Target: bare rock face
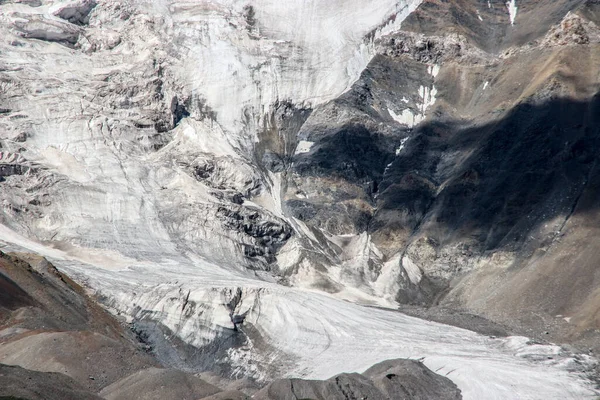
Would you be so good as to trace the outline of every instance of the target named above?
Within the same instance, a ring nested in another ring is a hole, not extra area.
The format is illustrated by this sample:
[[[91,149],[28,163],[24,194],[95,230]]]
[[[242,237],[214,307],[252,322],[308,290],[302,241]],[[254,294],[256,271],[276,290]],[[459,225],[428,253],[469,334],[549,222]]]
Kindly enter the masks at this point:
[[[256,394],[253,398],[260,399],[294,399],[301,398],[322,400],[323,399],[335,399],[358,398],[365,397],[380,400],[384,399],[380,392],[366,379],[358,374],[344,374],[335,377],[327,381],[306,381],[298,379],[280,380],[273,382],[264,389]]]
[[[71,23],[77,25],[86,25],[89,21],[89,14],[97,4],[95,0],[72,0],[64,2],[55,5],[50,8],[50,12],[54,15]]]
[[[48,386],[56,384],[52,379],[68,381],[67,375],[81,388],[93,393],[129,373],[156,364],[152,357],[145,353],[132,334],[127,331],[107,312],[86,295],[81,287],[59,271],[44,258],[30,254],[9,255],[0,253],[0,286],[3,290],[0,296],[0,363],[18,366],[31,370],[56,374],[38,374],[33,377],[34,382]],[[10,375],[18,369],[13,369]]]
[[[427,1],[405,20],[401,31],[376,39],[377,54],[348,93],[313,111],[297,135],[311,147],[295,155],[287,177],[286,207],[296,218],[331,235],[354,235],[366,231],[376,252],[370,252],[368,268],[355,262],[347,277],[359,268],[364,284],[384,296],[395,290],[394,299],[400,303],[427,304],[439,303],[477,313],[517,328],[526,326],[540,332],[551,329],[553,337],[569,341],[578,336],[587,347],[591,324],[573,304],[592,304],[596,295],[587,284],[573,290],[569,276],[589,276],[588,284],[596,281],[590,261],[567,263],[560,272],[553,267],[566,257],[574,260],[587,251],[561,245],[570,236],[595,236],[588,226],[578,225],[576,217],[593,218],[594,211],[580,202],[586,195],[594,196],[595,158],[591,155],[598,144],[596,113],[598,84],[595,60],[599,42],[595,2],[529,2],[520,6],[513,22],[505,4]],[[568,315],[586,319],[585,326],[565,323],[561,316]],[[395,283],[383,285],[382,278],[394,268]],[[345,258],[342,246],[334,257]],[[541,12],[543,18],[529,18]]]
[[[360,399],[365,398],[377,400],[403,399],[410,400],[444,399],[453,400],[462,399],[461,393],[449,379],[433,373],[419,362],[411,360],[390,360],[374,365],[362,374],[344,374],[338,375],[325,381],[312,381],[297,379],[284,379],[275,381],[254,395],[252,399],[263,400],[277,400],[312,399],[316,400],[337,399],[343,400],[350,398]]]
[[[103,389],[99,394],[104,398],[108,400],[124,400],[134,398],[149,400],[172,399],[203,399],[220,392],[220,389],[203,381],[199,378],[181,371],[150,368],[136,373]]]
[[[363,375],[371,380],[378,389],[389,399],[406,399],[423,400],[436,398],[441,399],[462,399],[460,391],[449,379],[440,375],[434,373],[421,363],[413,360],[388,360],[375,365],[364,372]]]
[[[250,397],[239,391],[225,391],[206,397],[203,398],[203,400],[248,400],[251,398]]]
[[[101,400],[101,397],[91,392],[87,391],[70,378],[60,373],[47,373],[28,370],[15,366],[9,366],[0,364],[0,397],[7,399],[50,400],[58,400],[62,399],[67,400]]]

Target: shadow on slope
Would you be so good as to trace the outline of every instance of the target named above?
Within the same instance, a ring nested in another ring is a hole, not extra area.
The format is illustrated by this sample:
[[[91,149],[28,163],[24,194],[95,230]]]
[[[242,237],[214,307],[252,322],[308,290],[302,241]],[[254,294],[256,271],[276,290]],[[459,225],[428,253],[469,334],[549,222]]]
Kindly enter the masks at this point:
[[[588,101],[555,98],[541,104],[520,104],[499,120],[477,126],[463,126],[459,123],[432,122],[418,128],[381,183],[378,209],[370,225],[370,231],[375,235],[411,226],[413,243],[425,240],[428,246],[417,246],[414,252],[426,267],[428,263],[445,264],[454,270],[453,280],[442,302],[459,308],[464,307],[511,326],[526,327],[533,336],[545,330],[551,340],[577,342],[584,346],[597,347],[597,330],[600,326],[600,297],[598,293],[600,256],[596,250],[600,237],[600,170],[598,160],[600,152],[600,96],[595,95]],[[455,257],[457,247],[464,258]],[[430,250],[434,255],[422,255]]]
[[[541,224],[572,213],[587,184],[596,172],[595,167],[600,149],[600,96],[595,96],[588,103],[564,99],[554,99],[540,105],[520,104],[502,119],[480,126],[464,127],[457,123],[432,122],[419,127],[412,139],[407,142],[406,148],[389,168],[380,188],[379,210],[404,209],[409,218],[401,223],[416,227],[423,224],[438,242],[461,238],[473,238],[481,246],[481,250],[493,250],[500,247],[521,248],[533,229]],[[375,230],[391,221],[378,221],[377,214],[370,230]],[[588,203],[587,207],[595,208],[598,204]]]
[[[600,220],[600,170],[598,164],[600,149],[600,96],[596,95],[585,101],[554,97],[541,101],[520,103],[497,120],[480,123],[439,119],[419,125],[412,131],[402,150],[396,154],[388,136],[372,133],[365,126],[347,125],[329,133],[315,146],[316,150],[303,155],[296,167],[304,178],[327,177],[363,187],[366,196],[371,195],[375,206],[373,216],[366,213],[361,217],[375,243],[409,253],[429,277],[423,281],[421,291],[402,294],[401,301],[440,302],[466,308],[512,326],[517,322],[537,331],[548,331],[560,341],[577,337],[600,327],[596,307],[600,302],[596,289],[600,284],[597,269],[600,259],[594,250],[600,240],[600,231],[592,221]],[[555,324],[555,315],[579,315],[580,325],[563,321]],[[437,270],[426,270],[434,265]]]

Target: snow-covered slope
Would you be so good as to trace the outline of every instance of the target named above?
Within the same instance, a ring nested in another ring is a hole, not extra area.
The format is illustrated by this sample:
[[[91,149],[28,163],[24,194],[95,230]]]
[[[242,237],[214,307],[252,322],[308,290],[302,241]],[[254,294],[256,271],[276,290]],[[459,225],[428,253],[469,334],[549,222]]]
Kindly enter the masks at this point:
[[[372,117],[365,124],[384,139],[382,154],[372,149],[369,132],[348,130],[328,141],[327,129],[366,119],[361,111],[347,105],[357,98],[366,105],[371,99],[364,70],[378,51],[376,41],[384,34],[394,32],[421,1],[374,0],[236,1],[32,1],[4,1],[0,5],[0,199],[2,204],[0,238],[10,248],[22,248],[50,257],[57,266],[83,282],[117,313],[124,316],[151,341],[165,362],[184,368],[209,369],[209,360],[223,375],[264,379],[283,376],[326,378],[341,371],[361,371],[378,361],[398,357],[424,358],[426,364],[453,379],[468,398],[580,398],[594,395],[590,385],[575,373],[567,373],[577,362],[554,346],[525,345],[522,338],[491,339],[463,330],[419,320],[394,312],[342,301],[347,299],[371,306],[394,306],[399,289],[423,283],[423,270],[396,248],[390,257],[375,245],[364,221],[376,198],[376,185],[363,176],[340,179],[340,174],[312,174],[311,158],[317,153],[352,171],[355,166],[329,149],[344,149],[348,132],[364,138],[358,148],[380,177],[389,170],[388,155],[400,156],[408,139],[406,131],[433,109],[439,69],[435,62],[412,60],[411,87],[381,89],[399,102],[373,106],[388,118]],[[246,315],[243,335],[232,330],[231,315]],[[325,202],[325,208],[315,211],[301,201]],[[452,50],[465,42],[451,36],[445,43]],[[427,42],[414,40],[406,46],[428,48]],[[469,56],[481,63],[486,58],[475,50]],[[402,236],[388,235],[391,242],[401,242]]]
[[[280,173],[264,171],[265,137],[281,128],[275,116],[294,121],[296,109],[309,110],[338,96],[351,86],[374,54],[374,38],[393,29],[420,3],[416,1],[330,2],[326,1],[241,3],[224,1],[100,2],[91,9],[89,0],[69,2],[45,2],[37,8],[21,2],[2,3],[2,91],[0,125],[3,130],[2,162],[8,169],[2,194],[4,222],[19,231],[77,253],[79,247],[114,251],[132,258],[156,259],[189,250],[210,260],[236,268],[274,269],[275,252],[292,236],[313,239],[299,225],[282,214],[280,195]],[[75,9],[81,18],[68,22]],[[279,110],[289,104],[291,111]]]

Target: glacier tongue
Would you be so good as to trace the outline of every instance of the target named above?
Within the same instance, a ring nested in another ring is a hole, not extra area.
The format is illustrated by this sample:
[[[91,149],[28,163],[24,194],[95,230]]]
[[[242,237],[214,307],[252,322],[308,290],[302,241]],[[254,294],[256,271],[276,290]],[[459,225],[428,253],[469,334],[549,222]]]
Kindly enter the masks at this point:
[[[595,392],[583,378],[571,372],[582,359],[576,360],[556,346],[535,344],[522,337],[492,338],[462,329],[410,317],[392,310],[364,306],[340,300],[317,291],[289,288],[259,280],[251,276],[232,272],[199,259],[178,258],[158,265],[151,262],[140,262],[118,271],[107,269],[113,261],[90,257],[73,258],[59,250],[46,248],[2,227],[0,233],[4,250],[25,250],[38,252],[49,257],[56,265],[93,288],[115,312],[141,322],[145,327],[163,325],[165,329],[159,334],[196,346],[202,355],[210,354],[210,367],[226,364],[232,377],[250,376],[260,380],[285,376],[324,379],[341,372],[363,371],[376,362],[392,358],[422,359],[427,367],[453,380],[461,390],[465,399],[577,399],[593,397]],[[233,330],[230,313],[247,315],[239,333]],[[167,359],[178,366],[182,359],[171,356]],[[218,347],[227,344],[220,353],[210,346],[216,342]],[[193,360],[193,352],[184,354]]]

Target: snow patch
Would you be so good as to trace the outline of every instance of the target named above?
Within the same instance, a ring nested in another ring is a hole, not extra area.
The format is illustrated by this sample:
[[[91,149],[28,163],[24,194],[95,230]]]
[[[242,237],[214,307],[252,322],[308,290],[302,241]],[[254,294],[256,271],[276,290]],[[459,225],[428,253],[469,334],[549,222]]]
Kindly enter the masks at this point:
[[[396,149],[395,154],[398,155],[399,155],[404,148],[405,146],[406,141],[408,141],[409,137],[404,137],[406,138],[401,139],[401,142],[398,148]]]
[[[428,108],[434,104],[436,100],[437,90],[433,84],[431,88],[421,85],[418,91],[418,94],[421,99],[421,103],[417,105],[418,113],[414,113],[411,109],[407,108],[403,110],[400,114],[398,114],[388,107],[388,112],[393,119],[397,122],[412,128],[417,125],[425,119],[425,113]],[[435,77],[439,72],[440,67],[437,65],[428,66],[428,73]],[[401,99],[406,103],[405,98]]]
[[[408,257],[404,256],[402,259],[402,267],[406,272],[410,281],[416,286],[421,280],[423,276],[421,269]]]
[[[440,68],[440,66],[436,64],[432,64],[434,65],[429,65],[427,70],[429,74],[435,77],[439,74]]]
[[[421,111],[424,116],[426,110],[436,102],[437,89],[433,86],[430,88],[421,85],[418,92],[420,97],[422,98],[423,102],[421,106]]]
[[[374,283],[373,286],[379,293],[384,293],[384,298],[391,302],[395,301],[395,294],[400,290],[400,281],[398,278],[401,274],[401,261],[402,253],[398,252],[383,264],[380,275]]]
[[[548,357],[557,356],[561,353],[562,349],[558,346],[553,344],[539,344],[532,342],[529,338],[520,336],[511,336],[504,339],[504,346],[513,351],[516,356],[524,358],[538,358],[542,357],[542,359],[548,360]]]
[[[314,142],[301,140],[298,144],[295,151],[295,155],[306,153],[308,153],[314,144]]]
[[[302,252],[303,248],[299,240],[295,236],[285,244],[283,248],[281,248],[276,257],[277,259],[277,264],[281,272],[285,272],[300,262],[302,258]]]
[[[388,111],[391,117],[397,122],[401,124],[406,125],[410,127],[413,127],[420,123],[424,119],[421,114],[414,114],[409,108],[405,109],[399,114],[397,114],[392,110],[388,108]]]
[[[517,13],[518,8],[516,5],[516,0],[511,0],[506,3],[506,5],[508,9],[510,21],[511,25],[514,25],[515,20]]]

